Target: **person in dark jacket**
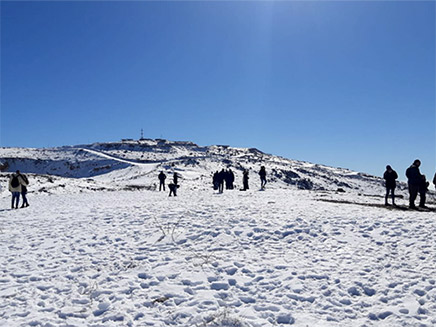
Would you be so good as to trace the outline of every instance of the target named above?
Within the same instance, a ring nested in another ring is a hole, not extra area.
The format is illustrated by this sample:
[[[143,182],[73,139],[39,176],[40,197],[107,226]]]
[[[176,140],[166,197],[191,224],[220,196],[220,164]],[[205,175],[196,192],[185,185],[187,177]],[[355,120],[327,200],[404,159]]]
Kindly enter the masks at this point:
[[[422,182],[422,176],[419,170],[419,168],[421,164],[420,160],[416,159],[414,162],[406,171],[406,177],[408,178],[409,200],[409,207],[413,209],[416,208],[415,203],[416,198],[418,194],[420,186]]]
[[[245,191],[249,189],[249,182],[248,184],[249,178],[249,173],[247,169],[245,169],[243,173],[243,187],[242,191]]]
[[[420,201],[419,207],[422,208],[427,208],[425,205],[426,198],[426,194],[428,191],[429,183],[426,179],[426,175],[422,175],[421,182],[419,187]]]
[[[171,184],[168,184],[168,186],[170,190],[169,196],[171,197],[172,195],[177,196],[177,190],[179,187],[180,186],[173,183],[169,183]]]
[[[231,188],[231,177],[230,170],[226,170],[225,173],[225,182],[226,190],[230,190]]]
[[[224,188],[224,184],[226,176],[226,173],[224,169],[223,169],[219,172],[218,177],[218,179],[219,193],[223,193]]]
[[[158,176],[160,183],[159,188],[159,190],[160,192],[163,186],[163,191],[165,191],[165,180],[167,176],[166,175],[162,170]]]
[[[173,183],[176,185],[178,185],[178,177],[179,177],[177,173],[178,172],[174,172],[173,177]]]
[[[266,173],[265,166],[261,166],[261,168],[259,172],[259,174],[261,181],[261,187],[262,191],[264,189],[267,182],[266,177]]]
[[[436,172],[433,179],[433,183],[435,186],[436,189]]]
[[[395,205],[395,197],[396,179],[398,178],[398,174],[392,169],[390,165],[386,165],[386,172],[385,170],[384,175],[386,190],[385,201],[385,205],[388,206],[389,205],[388,200],[389,194],[391,194],[392,200],[392,205],[396,206]]]
[[[213,175],[213,188],[214,190],[218,190],[219,188],[219,173],[217,170]]]
[[[230,168],[228,172],[229,176],[229,185],[230,183],[229,189],[234,189],[234,186],[235,176],[232,170]]]
[[[29,205],[27,198],[27,187],[29,183],[27,176],[23,174],[19,173],[19,174],[22,178],[24,182],[21,187],[21,194],[23,201],[21,208],[28,207]]]

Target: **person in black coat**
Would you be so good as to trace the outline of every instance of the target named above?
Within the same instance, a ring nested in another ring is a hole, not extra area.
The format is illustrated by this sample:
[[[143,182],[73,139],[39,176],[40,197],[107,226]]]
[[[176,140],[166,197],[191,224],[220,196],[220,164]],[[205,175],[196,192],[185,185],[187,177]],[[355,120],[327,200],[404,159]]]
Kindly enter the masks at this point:
[[[226,170],[225,173],[225,185],[227,190],[230,190],[231,188],[231,177],[230,170]]]
[[[177,190],[180,186],[176,184],[172,183],[168,184],[168,186],[170,190],[169,196],[171,197],[172,195],[177,196]]]
[[[426,194],[428,190],[429,185],[430,185],[428,181],[426,180],[426,176],[424,175],[422,175],[421,182],[419,187],[420,201],[419,207],[422,208],[427,208],[425,205],[426,198]]]
[[[249,189],[249,182],[248,184],[249,178],[249,173],[247,169],[245,169],[243,173],[243,189],[241,190],[245,191]]]
[[[229,181],[230,185],[229,189],[234,189],[234,186],[235,176],[232,170],[230,168],[228,172],[229,174]]]
[[[223,193],[224,188],[224,184],[226,177],[226,173],[224,169],[223,169],[219,172],[218,177],[218,179],[219,193]]]
[[[19,173],[19,174],[22,178],[24,180],[25,184],[22,184],[21,194],[23,201],[21,208],[28,207],[29,205],[27,198],[27,187],[29,183],[28,178],[23,174]]]
[[[435,186],[436,189],[436,172],[433,179],[433,183]]]
[[[262,191],[264,189],[267,182],[266,177],[266,173],[265,166],[261,166],[261,168],[259,172],[259,174],[261,181],[261,187]]]
[[[416,198],[418,194],[420,186],[422,183],[422,175],[419,170],[419,168],[421,164],[420,160],[416,159],[414,162],[406,171],[406,177],[408,178],[409,200],[409,207],[413,209],[416,208],[415,203]]]
[[[163,191],[165,191],[165,182],[166,176],[164,172],[162,170],[158,176],[160,183],[159,188],[159,190],[160,192],[163,186]]]
[[[398,178],[398,174],[392,169],[390,165],[386,165],[386,172],[385,170],[384,175],[386,190],[385,201],[385,205],[388,206],[388,200],[389,194],[391,194],[392,200],[392,205],[396,206],[395,205],[395,197],[396,179]]]
[[[217,170],[213,175],[213,188],[214,190],[218,190],[219,188],[219,173]]]

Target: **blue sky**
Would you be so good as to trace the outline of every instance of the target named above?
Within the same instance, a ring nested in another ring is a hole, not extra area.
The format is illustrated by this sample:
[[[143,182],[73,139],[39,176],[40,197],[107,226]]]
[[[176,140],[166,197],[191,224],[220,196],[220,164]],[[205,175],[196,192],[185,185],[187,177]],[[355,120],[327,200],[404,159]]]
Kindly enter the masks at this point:
[[[201,2],[62,2],[1,2],[1,97],[0,146],[45,147],[121,140],[125,138],[138,138],[143,127],[144,137],[194,141],[200,145],[223,144],[244,147],[255,147],[268,153],[380,175],[388,163],[402,175],[414,159],[421,158],[423,171],[432,177],[436,168],[435,101],[435,3],[431,1],[413,2],[374,1],[348,2],[335,1],[287,2]]]

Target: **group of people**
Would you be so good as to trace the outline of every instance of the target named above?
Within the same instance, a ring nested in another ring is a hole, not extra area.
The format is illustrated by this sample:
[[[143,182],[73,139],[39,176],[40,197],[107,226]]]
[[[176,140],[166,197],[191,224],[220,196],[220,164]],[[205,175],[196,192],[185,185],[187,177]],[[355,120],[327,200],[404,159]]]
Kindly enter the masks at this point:
[[[213,186],[214,190],[218,190],[219,193],[223,193],[224,189],[230,190],[234,189],[235,175],[231,168],[227,169],[223,169],[214,173],[212,178]],[[177,188],[179,188],[178,179],[179,175],[175,172],[173,175],[173,182],[167,185],[170,190],[169,196],[176,195]],[[246,168],[243,172],[242,184],[243,184],[241,191],[245,191],[249,189],[249,172]],[[161,171],[158,176],[159,182],[159,191],[165,191],[165,182],[167,177],[165,173]],[[259,173],[261,184],[262,191],[267,183],[266,174],[266,170],[264,166],[262,166]]]
[[[426,180],[426,176],[420,173],[419,168],[421,164],[420,160],[416,159],[413,163],[406,171],[406,175],[408,179],[409,201],[409,207],[413,209],[416,208],[415,203],[418,193],[420,196],[420,200],[419,207],[424,208],[428,208],[425,206],[426,198],[426,194],[430,183]],[[235,175],[231,169],[223,170],[213,173],[212,181],[214,190],[218,190],[219,193],[223,193],[224,187],[228,190],[234,189]],[[386,207],[390,205],[388,201],[390,195],[392,199],[392,203],[395,207],[395,197],[396,181],[398,178],[398,173],[388,164],[384,173],[385,184],[386,188],[385,203]],[[170,192],[169,196],[173,195],[176,196],[176,191],[179,187],[178,182],[178,177],[177,173],[173,173],[173,183],[169,183]],[[261,166],[260,171],[258,172],[261,184],[261,190],[264,190],[267,183],[265,166]],[[242,184],[243,184],[241,191],[245,191],[249,189],[249,172],[246,168],[243,172]],[[162,170],[158,176],[160,181],[159,191],[165,191],[165,185],[166,175]],[[436,173],[433,180],[433,183],[436,187]]]
[[[410,167],[406,171],[406,176],[408,180],[409,202],[409,208],[416,209],[415,201],[419,193],[420,197],[419,208],[427,208],[425,204],[426,202],[426,194],[428,190],[430,183],[426,180],[426,176],[420,173],[419,168],[422,162],[417,158]],[[391,205],[387,202],[390,194],[392,198],[392,205],[396,206],[395,205],[395,197],[396,179],[398,178],[398,174],[392,168],[390,165],[387,165],[383,176],[386,182],[385,184],[386,188],[385,205]],[[433,183],[436,187],[436,173],[433,179]]]
[[[173,196],[171,195],[177,196],[177,189],[180,187],[178,183],[178,179],[179,177],[177,173],[175,172],[174,171],[173,178],[173,182],[169,184],[168,185],[170,191],[169,196]],[[159,187],[159,191],[161,191],[163,189],[164,192],[165,190],[165,181],[167,177],[165,173],[162,170],[158,176],[160,183]]]
[[[418,158],[406,171],[406,176],[408,180],[409,200],[409,206],[412,210],[416,208],[415,203],[418,193],[420,196],[419,207],[426,208],[426,195],[429,185],[425,175],[421,174],[419,170],[421,163]],[[18,209],[21,195],[23,201],[22,202],[21,208],[29,206],[27,198],[27,187],[29,184],[28,178],[18,170],[10,176],[9,183],[9,190],[12,194],[12,209]],[[226,170],[222,168],[221,172],[216,171],[213,175],[213,188],[222,194],[225,186],[227,190],[234,189],[235,175],[231,169]],[[390,205],[388,201],[390,195],[392,199],[392,203],[395,207],[395,196],[396,182],[398,175],[396,171],[389,165],[387,165],[383,177],[385,181],[386,190],[385,201],[386,206]],[[176,171],[173,174],[173,181],[167,185],[170,191],[169,196],[177,196],[177,189],[180,187],[178,182],[179,176]],[[249,172],[246,168],[243,172],[242,183],[243,187],[240,191],[245,191],[249,189]],[[267,183],[265,166],[261,166],[259,173],[262,191]],[[162,170],[158,176],[160,182],[159,191],[165,191],[165,183],[167,176]],[[436,188],[436,173],[433,179],[433,183]]]
[[[214,172],[212,177],[213,189],[218,191],[219,193],[223,193],[224,189],[230,190],[234,189],[235,175],[231,168],[223,170]],[[173,176],[173,183],[169,184],[168,185],[170,189],[170,197],[173,193],[176,197],[176,190],[179,186],[177,181],[179,176],[175,172]],[[245,191],[249,189],[249,172],[246,168],[243,172],[242,184],[243,186],[241,191]],[[264,166],[262,166],[259,172],[261,183],[261,188],[263,191],[267,182],[266,175],[266,170]],[[166,175],[162,170],[158,176],[160,182],[159,187],[159,191],[165,191],[165,185]]]
[[[29,205],[27,198],[27,187],[29,183],[28,178],[17,169],[16,173],[12,174],[9,180],[9,190],[12,194],[12,200],[11,209],[18,209],[19,205],[20,197],[21,196],[23,201],[22,202],[21,208],[28,207]]]
[[[214,190],[218,190],[222,194],[224,189],[224,184],[226,185],[226,189],[229,190],[235,189],[234,188],[235,175],[231,169],[226,170],[222,169],[221,172],[216,171],[213,175],[213,186]],[[249,189],[249,172],[246,168],[243,172],[242,184],[243,186],[241,191],[245,191]],[[264,189],[267,182],[266,177],[266,170],[264,166],[262,166],[258,174],[259,174],[261,181],[261,189]]]
[[[224,187],[224,183],[227,190],[235,189],[234,188],[235,175],[231,169],[227,170],[223,169],[220,172],[216,171],[213,175],[213,186],[214,190],[218,190],[220,192],[218,193],[223,193]]]

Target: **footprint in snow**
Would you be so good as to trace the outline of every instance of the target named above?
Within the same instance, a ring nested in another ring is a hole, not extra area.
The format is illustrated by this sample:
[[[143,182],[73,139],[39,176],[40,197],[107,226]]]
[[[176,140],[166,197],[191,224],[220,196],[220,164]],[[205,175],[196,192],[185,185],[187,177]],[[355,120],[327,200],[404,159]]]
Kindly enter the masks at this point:
[[[213,282],[213,284],[212,282],[210,286],[211,288],[212,289],[217,291],[220,290],[228,290],[229,288],[229,284],[224,282]]]

